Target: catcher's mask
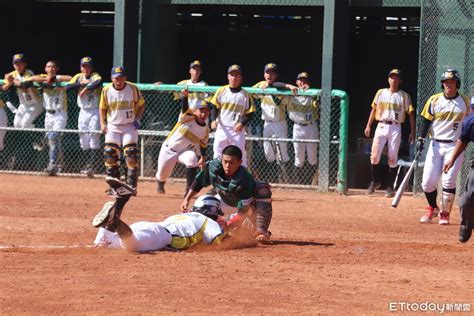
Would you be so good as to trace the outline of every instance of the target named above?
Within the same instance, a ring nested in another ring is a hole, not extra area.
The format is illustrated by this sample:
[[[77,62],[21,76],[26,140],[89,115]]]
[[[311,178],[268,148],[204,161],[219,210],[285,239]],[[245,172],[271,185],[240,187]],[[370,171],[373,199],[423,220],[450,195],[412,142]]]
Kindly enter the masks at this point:
[[[216,221],[219,215],[224,215],[224,214],[221,209],[220,201],[215,197],[210,195],[204,195],[202,196],[201,196],[196,200],[192,209],[193,212],[197,212],[202,214]]]

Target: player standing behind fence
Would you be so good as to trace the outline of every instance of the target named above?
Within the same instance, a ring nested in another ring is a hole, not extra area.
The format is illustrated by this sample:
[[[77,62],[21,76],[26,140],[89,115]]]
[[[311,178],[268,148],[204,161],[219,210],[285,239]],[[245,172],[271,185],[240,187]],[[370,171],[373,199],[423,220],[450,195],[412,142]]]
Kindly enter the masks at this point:
[[[81,172],[89,177],[93,177],[98,168],[98,161],[100,161],[100,134],[87,133],[94,131],[100,131],[99,104],[99,99],[102,86],[102,77],[96,72],[94,72],[93,61],[91,57],[83,57],[80,62],[80,68],[81,72],[75,75],[70,81],[66,89],[78,89],[77,104],[80,108],[78,120],[78,128],[81,133],[79,134],[80,146],[84,153],[87,163],[85,167]]]
[[[394,183],[397,169],[398,153],[401,141],[402,130],[401,125],[405,120],[406,113],[410,119],[410,129],[409,142],[414,143],[415,127],[415,122],[414,109],[412,105],[410,96],[404,91],[398,88],[402,82],[401,73],[400,69],[392,69],[388,74],[388,80],[389,88],[379,89],[375,96],[371,106],[372,108],[364,133],[366,137],[370,137],[371,130],[371,126],[374,120],[378,121],[372,145],[370,160],[371,162],[371,180],[366,194],[373,194],[374,190],[379,188],[381,184],[380,179],[380,161],[383,150],[386,143],[388,148],[388,161],[389,169],[388,184],[386,190],[385,197],[394,197]]]
[[[264,122],[263,133],[263,137],[268,138],[274,137],[279,138],[288,138],[288,129],[286,119],[286,104],[284,96],[268,95],[258,95],[257,97],[261,99],[260,105],[262,110],[261,118]],[[277,64],[269,63],[264,67],[264,80],[257,83],[252,87],[257,88],[265,89],[269,87],[279,88],[294,87],[283,83],[275,82],[279,76]],[[273,149],[272,144],[268,141],[264,141],[263,144],[264,152],[266,160],[270,163],[274,162],[278,158],[282,160],[281,163],[287,163],[289,159],[287,147],[287,142],[279,142],[281,157],[277,157],[277,153]]]
[[[139,156],[138,145],[138,130],[140,126],[140,122],[145,108],[145,101],[140,91],[137,86],[127,81],[126,73],[124,67],[118,66],[112,68],[111,74],[112,82],[103,88],[100,99],[100,103],[99,107],[101,131],[105,134],[104,155],[106,174],[111,177],[120,179],[119,162],[120,157],[123,151],[127,168],[126,183],[136,190],[138,178]]]
[[[422,185],[427,200],[429,204],[424,215],[420,219],[420,223],[430,223],[433,218],[438,216],[438,211],[440,216],[439,225],[448,225],[450,214],[455,197],[457,176],[462,166],[464,156],[458,157],[447,173],[443,173],[443,166],[451,157],[455,147],[455,143],[459,138],[461,134],[461,125],[465,116],[470,113],[469,98],[458,93],[461,83],[461,79],[458,71],[453,69],[446,69],[441,76],[441,86],[443,92],[432,95],[425,104],[421,114],[421,120],[419,136],[417,143],[417,148],[420,152],[423,149],[424,141],[431,126],[431,136],[432,140],[428,149],[424,165]],[[437,205],[437,185],[441,175],[442,181],[442,186],[441,213]]]
[[[61,149],[62,143],[62,133],[57,131],[66,128],[68,116],[67,111],[67,95],[65,87],[61,87],[61,82],[69,81],[72,76],[64,75],[58,75],[59,67],[58,63],[55,61],[49,61],[46,63],[45,70],[46,74],[31,77],[31,81],[38,82],[43,92],[43,106],[46,111],[44,126],[45,129],[52,130],[47,132],[48,143],[49,147],[49,163],[45,171],[48,175],[53,176],[57,174],[59,170],[58,161],[59,163],[59,156],[63,154]]]
[[[314,97],[308,96],[295,96],[290,98],[287,109],[289,117],[293,122],[293,139],[296,140],[302,139],[307,140],[319,140],[318,119],[319,121],[319,106],[317,101]],[[293,145],[294,146],[295,158],[296,175],[300,174],[297,169],[304,167],[305,155],[307,155],[308,162],[313,169],[317,168],[318,158],[318,143],[312,143],[294,142]],[[307,72],[302,72],[297,75],[296,83],[298,88],[304,91],[310,88],[310,79]],[[315,170],[311,170],[310,175],[312,176],[315,172]]]
[[[7,125],[7,116],[4,108],[5,106],[4,102],[0,98],[0,127],[6,127]],[[3,155],[4,145],[4,140],[6,132],[5,130],[0,130],[0,163],[2,163],[4,159]]]
[[[5,81],[2,90],[6,91],[13,86],[17,87],[17,93],[19,101],[19,106],[17,109],[13,107],[9,109],[15,114],[13,125],[17,128],[30,128],[34,127],[33,122],[43,111],[43,107],[41,105],[41,100],[37,88],[33,87],[32,83],[29,79],[34,75],[32,71],[26,68],[27,64],[24,54],[14,54],[12,63],[15,70],[5,75]]]
[[[178,161],[186,166],[186,184],[185,195],[186,195],[197,173],[198,167],[203,168],[205,162],[206,152],[209,135],[209,129],[207,125],[207,120],[209,116],[209,109],[205,102],[199,102],[193,110],[188,106],[188,90],[182,90],[182,109],[179,121],[174,127],[166,139],[161,148],[158,160],[158,166],[156,175],[157,181],[157,193],[165,193],[164,185],[171,174],[174,167]]]
[[[238,65],[231,65],[228,70],[227,76],[229,84],[219,88],[211,98],[205,100],[213,105],[211,109],[211,128],[216,130],[213,147],[214,153],[214,158],[220,158],[223,149],[229,145],[234,145],[240,148],[243,154],[242,165],[247,167],[247,157],[245,148],[246,134],[245,127],[255,111],[255,108],[252,96],[246,91],[242,89],[243,76],[241,67]]]

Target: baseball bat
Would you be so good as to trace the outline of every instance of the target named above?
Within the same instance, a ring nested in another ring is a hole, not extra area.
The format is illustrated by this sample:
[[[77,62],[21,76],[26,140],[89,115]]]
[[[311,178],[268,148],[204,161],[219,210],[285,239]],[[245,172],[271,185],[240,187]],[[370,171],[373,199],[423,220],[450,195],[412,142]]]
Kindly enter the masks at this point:
[[[413,161],[410,167],[402,181],[402,182],[398,189],[394,198],[393,198],[391,206],[395,209],[397,207],[408,185],[409,180],[412,174],[420,154],[420,151],[418,151],[415,156]]]

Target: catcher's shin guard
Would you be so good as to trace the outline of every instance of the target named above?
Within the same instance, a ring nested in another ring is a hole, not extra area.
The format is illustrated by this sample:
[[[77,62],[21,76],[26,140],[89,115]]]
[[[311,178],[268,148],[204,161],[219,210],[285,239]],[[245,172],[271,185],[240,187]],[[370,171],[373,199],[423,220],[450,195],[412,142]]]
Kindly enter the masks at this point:
[[[118,162],[119,158],[120,148],[117,144],[111,143],[106,143],[105,145],[103,155],[104,153],[104,163],[106,171],[106,175],[112,177],[119,179],[120,177],[119,166]]]
[[[132,187],[135,188],[137,187],[138,177],[138,169],[136,168],[130,169],[132,168],[128,168],[127,171],[127,176],[126,183]]]
[[[453,205],[454,204],[455,194],[454,192],[446,192],[443,188],[442,197],[442,211],[450,213]]]
[[[262,233],[266,234],[270,225],[272,217],[272,209],[271,198],[272,194],[270,185],[266,183],[262,182],[257,182],[255,190],[255,212],[256,226],[257,234]]]
[[[135,188],[137,187],[138,175],[138,151],[137,144],[133,143],[132,144],[128,144],[124,146],[124,154],[127,167],[127,184]]]

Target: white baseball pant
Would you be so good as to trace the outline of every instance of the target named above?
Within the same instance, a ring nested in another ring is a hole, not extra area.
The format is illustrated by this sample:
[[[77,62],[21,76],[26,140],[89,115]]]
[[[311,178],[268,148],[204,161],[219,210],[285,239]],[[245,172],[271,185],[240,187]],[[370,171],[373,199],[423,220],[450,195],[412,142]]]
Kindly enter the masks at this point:
[[[78,121],[78,127],[79,131],[84,132],[95,131],[99,131],[100,129],[99,109],[81,109],[79,114]],[[90,133],[79,133],[80,145],[81,149],[85,150],[92,149],[100,149],[100,134]]]
[[[29,105],[20,104],[15,115],[13,125],[17,128],[34,128],[33,122],[43,111],[43,107],[39,104],[35,104]]]
[[[138,143],[138,131],[134,128],[133,124],[120,125],[116,125],[108,124],[107,126],[108,130],[105,136],[105,143],[113,143],[121,147],[127,145],[127,144]]]
[[[160,150],[158,161],[158,165],[156,175],[156,179],[161,182],[166,182],[170,176],[175,166],[178,161],[186,166],[186,168],[193,168],[198,167],[198,157],[195,151],[191,149],[186,150],[183,152],[177,152],[171,149],[166,142],[162,146]]]
[[[269,138],[273,137],[280,138],[288,138],[288,129],[286,121],[269,122],[265,121],[263,129],[263,137]],[[267,141],[263,142],[264,153],[266,158],[269,163],[274,162],[277,158],[277,153],[273,149],[271,142]],[[277,142],[281,153],[281,158],[283,162],[289,162],[289,157],[287,147],[287,142]]]
[[[376,129],[372,145],[370,160],[372,165],[376,165],[379,164],[381,157],[385,144],[387,144],[388,150],[388,164],[391,169],[397,167],[398,157],[398,153],[401,141],[401,124],[392,124],[392,125],[381,122],[379,122]]]
[[[305,154],[307,154],[308,163],[313,166],[317,165],[318,159],[318,143],[308,143],[294,142],[295,160],[295,167],[303,167],[305,159]],[[315,122],[305,126],[301,125],[295,123],[293,127],[293,139],[304,139],[319,140],[319,133],[318,126],[317,122]]]
[[[67,124],[68,114],[67,116],[67,111],[61,110],[57,110],[53,113],[46,112],[45,120],[44,125],[45,129],[50,129],[54,131],[61,129],[65,129],[65,128]]]
[[[450,158],[455,146],[455,142],[449,143],[442,143],[432,140],[429,146],[424,165],[422,183],[422,187],[425,192],[432,192],[436,190],[439,178],[442,177],[442,187],[446,189],[451,189],[456,188],[456,184],[457,176],[462,166],[464,155],[460,155],[456,160],[452,168],[446,173],[443,172],[443,166]]]
[[[240,132],[235,132],[232,127],[227,126],[223,126],[219,124],[216,130],[215,135],[213,146],[214,154],[213,158],[220,158],[224,148],[230,145],[234,145],[240,148],[242,152],[242,165],[247,168],[247,156],[245,146],[246,135],[245,128]]]
[[[0,109],[0,127],[7,127],[7,122],[8,122],[6,113],[3,106]],[[4,148],[4,140],[6,132],[5,130],[0,130],[0,150],[1,152]]]

